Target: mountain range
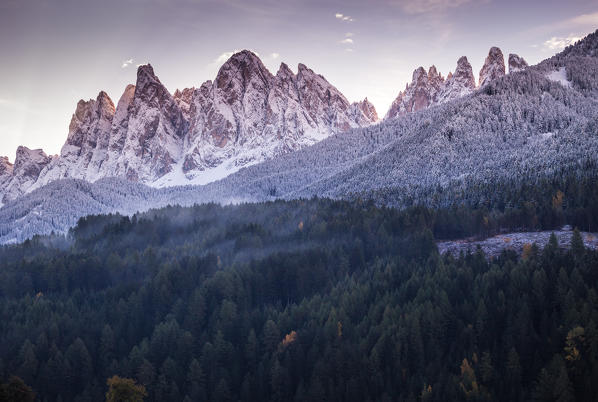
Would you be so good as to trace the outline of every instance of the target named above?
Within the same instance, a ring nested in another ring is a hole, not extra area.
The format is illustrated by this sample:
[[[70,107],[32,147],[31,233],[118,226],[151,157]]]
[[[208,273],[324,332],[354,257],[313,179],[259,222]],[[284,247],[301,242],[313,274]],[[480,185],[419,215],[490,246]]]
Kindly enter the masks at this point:
[[[58,158],[20,147],[13,167],[6,158],[0,159],[0,182],[6,190],[4,207],[0,209],[0,243],[21,241],[36,234],[67,231],[82,215],[120,211],[126,213],[174,204],[188,205],[213,201],[222,203],[324,196],[335,198],[370,197],[381,204],[399,206],[416,204],[439,205],[462,202],[484,204],[495,194],[479,190],[508,183],[520,183],[570,172],[579,175],[595,174],[598,140],[598,31],[560,53],[532,67],[516,54],[508,56],[508,75],[501,50],[492,47],[476,82],[467,58],[461,57],[454,72],[443,78],[434,67],[415,69],[413,82],[399,94],[385,118],[379,121],[374,108],[367,100],[352,104],[323,78],[300,64],[296,75],[283,64],[276,75],[270,75],[256,56],[247,50],[234,55],[222,67],[215,82],[169,94],[154,75],[150,65],[139,67],[137,85],[128,87],[116,108],[103,92],[95,101],[79,102],[65,146]]]
[[[5,190],[0,198],[3,203],[60,178],[76,178],[91,181],[104,177],[122,177],[129,180],[159,187],[187,183],[202,184],[225,176],[245,166],[310,145],[331,135],[375,123],[378,119],[375,107],[366,99],[352,104],[323,77],[300,63],[296,74],[283,62],[276,75],[272,75],[254,53],[246,50],[235,54],[222,65],[214,81],[207,81],[198,88],[178,89],[172,96],[160,81],[150,64],[138,67],[136,84],[126,87],[116,106],[103,90],[95,99],[79,101],[72,117],[67,138],[59,156],[48,156],[41,150],[18,149],[14,166],[9,165],[7,158],[3,158],[0,176]]]
[[[205,184],[227,176],[241,168],[309,146],[334,134],[344,133],[353,128],[366,127],[379,121],[376,109],[367,99],[352,103],[323,77],[302,64],[298,64],[297,75],[283,62],[273,76],[254,53],[244,50],[233,55],[222,65],[214,81],[207,81],[198,88],[187,88],[170,93],[160,81],[150,64],[138,67],[136,84],[126,87],[116,106],[106,92],[101,91],[95,99],[79,101],[72,117],[66,141],[58,156],[48,156],[42,151],[19,147],[13,167],[4,156],[0,173],[0,205],[58,179],[75,178],[92,182],[105,177],[118,177],[156,187],[191,184]],[[461,57],[454,72],[444,79],[433,65],[427,73],[421,66],[413,72],[413,82],[396,98],[384,119],[389,119],[459,98],[474,91],[476,86],[471,66],[465,57]],[[501,50],[493,46],[480,73],[480,87],[506,74]],[[523,70],[527,64],[518,55],[509,55],[509,69]]]

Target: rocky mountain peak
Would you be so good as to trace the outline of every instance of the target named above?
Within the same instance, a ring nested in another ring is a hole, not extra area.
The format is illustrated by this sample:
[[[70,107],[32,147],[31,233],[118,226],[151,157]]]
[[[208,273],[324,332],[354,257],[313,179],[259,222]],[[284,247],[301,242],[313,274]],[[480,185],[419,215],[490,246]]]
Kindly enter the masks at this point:
[[[400,92],[384,118],[391,118],[424,109],[428,107],[434,102],[438,92],[443,82],[441,75],[436,70],[435,66],[430,67],[427,73],[421,65],[412,73],[412,82],[406,86],[405,91]]]
[[[11,175],[13,171],[13,165],[6,156],[0,156],[0,176]]]
[[[86,145],[90,148],[94,148],[98,140],[98,136],[102,133],[109,135],[110,126],[115,112],[115,108],[113,103],[109,96],[102,90],[95,100],[91,99],[87,101],[81,100],[77,103],[76,109],[71,119],[66,143],[61,152],[63,154],[71,152],[70,147],[77,147],[77,153],[79,154],[80,148]]]
[[[21,175],[29,177],[37,177],[42,169],[53,159],[49,156],[41,149],[30,149],[24,146],[20,146],[17,148],[15,162],[13,168],[13,175]]]
[[[520,71],[521,71],[528,67],[528,64],[520,55],[510,53],[508,59],[509,69],[509,73]]]
[[[481,87],[489,82],[497,79],[505,75],[505,68],[504,57],[502,51],[497,47],[492,47],[489,52],[488,56],[486,57],[484,65],[480,71],[479,80],[479,86]]]
[[[292,79],[296,76],[295,75],[286,63],[282,62],[276,74],[276,77],[280,79],[286,79],[284,80]]]
[[[142,89],[145,84],[155,82],[157,79],[156,75],[155,75],[153,67],[149,64],[139,66],[137,70],[137,78],[136,83],[137,81],[136,88]]]
[[[271,84],[273,77],[259,58],[252,52],[248,50],[244,50],[234,54],[221,66],[214,82],[216,86],[217,90],[230,93],[231,97],[228,97],[229,104],[234,103],[237,99],[238,92],[243,92],[247,89],[253,87],[257,90],[266,90]]]
[[[427,80],[428,76],[424,68],[420,66],[415,70],[414,71],[412,75],[412,85],[421,85]]]
[[[356,123],[360,125],[364,125],[371,124],[377,122],[379,118],[376,110],[373,104],[366,98],[360,102],[356,102],[351,105],[354,110],[353,114]]]
[[[429,67],[428,74],[428,79],[431,80],[439,80],[444,81],[444,79],[441,74],[437,71],[437,69],[435,65],[433,65]]]
[[[467,58],[464,56],[458,60],[454,74],[449,73],[445,82],[440,91],[437,99],[437,103],[443,103],[466,95],[474,91],[476,87],[472,68]]]
[[[350,107],[348,100],[332,85],[322,76],[318,74],[303,64],[299,64],[296,79],[296,86],[299,97],[299,101],[314,122],[329,126],[332,131],[337,132],[347,131],[352,125],[346,115],[346,113]]]
[[[468,57],[463,56],[458,60],[456,68],[454,74],[452,74],[450,78],[451,82],[446,86],[458,86],[462,88],[466,88],[472,91],[476,88],[475,79],[472,67],[467,58]]]
[[[184,116],[188,121],[191,118],[190,113],[190,109],[195,88],[193,87],[191,88],[186,88],[182,90],[176,89],[173,95],[173,98],[181,110]]]
[[[475,80],[471,66],[466,57],[462,57],[457,61],[457,66],[454,73],[449,73],[445,80],[433,64],[427,71],[422,67],[418,67],[413,73],[412,78],[412,82],[406,86],[405,90],[399,93],[392,105],[385,118],[390,118],[413,112],[469,94],[475,90]]]

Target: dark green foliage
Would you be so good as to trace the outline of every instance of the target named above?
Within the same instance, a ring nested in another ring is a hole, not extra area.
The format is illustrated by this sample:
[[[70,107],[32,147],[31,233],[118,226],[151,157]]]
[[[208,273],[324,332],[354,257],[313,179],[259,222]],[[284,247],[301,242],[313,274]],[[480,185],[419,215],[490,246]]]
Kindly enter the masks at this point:
[[[27,381],[44,401],[102,400],[107,392],[106,380],[116,375],[144,386],[149,401],[288,401],[334,400],[341,401],[393,400],[458,401],[597,400],[598,353],[598,253],[580,245],[576,233],[571,252],[561,249],[554,240],[543,250],[531,249],[523,259],[507,252],[490,262],[481,252],[454,257],[437,255],[434,236],[483,235],[486,228],[477,225],[489,211],[481,209],[433,210],[417,207],[403,211],[376,207],[372,202],[346,202],[317,199],[222,207],[210,204],[191,208],[172,207],[132,217],[85,217],[64,241],[42,238],[0,250],[0,375],[17,374]],[[561,201],[551,189],[546,205],[552,210],[570,201],[566,187]],[[499,211],[493,217],[508,216]]]

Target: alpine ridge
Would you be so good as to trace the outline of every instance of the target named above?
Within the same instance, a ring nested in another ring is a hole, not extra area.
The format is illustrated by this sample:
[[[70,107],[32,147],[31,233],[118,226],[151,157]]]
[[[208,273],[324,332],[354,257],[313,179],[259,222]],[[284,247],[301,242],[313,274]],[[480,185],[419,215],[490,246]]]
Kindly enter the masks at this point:
[[[465,96],[493,81],[505,75],[504,55],[498,47],[492,47],[479,74],[479,85],[477,86],[471,65],[465,55],[459,59],[454,73],[449,72],[446,79],[438,72],[435,66],[431,66],[426,74],[424,67],[419,67],[414,71],[411,83],[406,86],[405,90],[400,92],[387,113],[385,119],[393,118],[415,112]],[[521,71],[527,67],[526,60],[512,53],[509,57],[509,72]]]
[[[187,184],[204,184],[224,177],[243,167],[313,144],[331,135],[345,132],[351,128],[364,127],[377,122],[378,118],[375,108],[367,99],[352,104],[329,81],[301,63],[296,74],[283,62],[276,75],[271,74],[255,53],[245,50],[232,55],[221,67],[214,81],[206,81],[198,88],[187,88],[170,93],[155,74],[150,64],[138,67],[136,84],[127,86],[116,106],[107,94],[101,91],[95,99],[79,101],[70,123],[67,138],[59,156],[54,158],[41,157],[30,163],[36,166],[21,174],[16,161],[14,170],[4,157],[0,162],[0,180],[5,190],[0,190],[0,205],[24,193],[59,179],[74,178],[92,182],[105,177],[118,177],[158,187]],[[18,153],[17,160],[24,157]]]

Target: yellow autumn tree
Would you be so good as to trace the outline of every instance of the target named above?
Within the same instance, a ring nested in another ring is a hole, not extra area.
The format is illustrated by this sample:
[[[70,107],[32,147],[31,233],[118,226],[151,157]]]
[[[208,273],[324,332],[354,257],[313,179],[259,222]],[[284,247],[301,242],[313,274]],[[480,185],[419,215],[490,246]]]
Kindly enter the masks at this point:
[[[552,203],[553,209],[557,210],[557,211],[562,209],[564,194],[562,191],[558,190],[552,199]]]
[[[138,385],[133,379],[123,378],[115,375],[106,381],[109,389],[106,395],[106,402],[142,402],[147,393],[145,387],[142,385]]]
[[[464,358],[460,367],[461,371],[461,379],[460,386],[466,397],[469,398],[476,397],[479,393],[479,389],[476,377],[474,370],[471,366],[467,358]]]

